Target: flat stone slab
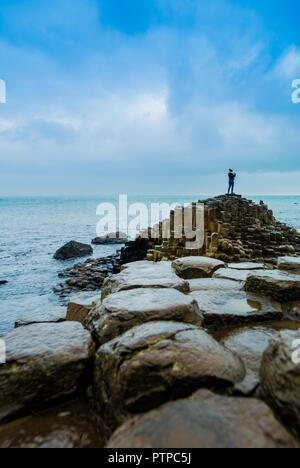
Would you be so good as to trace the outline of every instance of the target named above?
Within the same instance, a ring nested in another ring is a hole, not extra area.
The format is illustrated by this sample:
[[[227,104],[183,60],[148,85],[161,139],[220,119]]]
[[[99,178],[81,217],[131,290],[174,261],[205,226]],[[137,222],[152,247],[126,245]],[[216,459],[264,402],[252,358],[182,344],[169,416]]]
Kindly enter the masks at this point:
[[[162,262],[158,263],[150,262],[137,262],[131,264],[120,273],[111,277],[106,279],[102,288],[102,301],[110,294],[122,291],[141,288],[173,288],[185,293],[189,291],[189,287],[187,282],[177,276],[172,269],[171,262]]]
[[[128,448],[135,449],[139,448],[166,449],[219,448],[299,448],[297,444],[288,432],[275,418],[270,409],[264,402],[251,398],[233,398],[217,395],[205,390],[200,390],[189,398],[169,403],[151,412],[133,418],[120,427],[112,436],[107,445],[109,449]]]
[[[57,324],[36,324],[18,328],[4,336],[6,348],[6,364],[0,364],[0,421],[8,420],[40,410],[71,397],[81,389],[82,380],[85,375],[92,356],[93,345],[90,333],[83,328],[81,324],[73,322],[66,322]]]
[[[212,258],[196,256],[187,257],[178,259],[172,262],[172,266],[176,274],[180,277],[184,279],[207,278],[211,277],[216,270],[225,266],[224,262]]]
[[[224,389],[243,379],[245,375],[245,370],[240,358],[225,348],[203,330],[195,326],[173,322],[152,322],[132,329],[116,339],[105,344],[97,352],[94,372],[93,393],[94,403],[104,420],[111,428],[115,428],[133,414],[150,410],[167,401],[189,395],[197,389],[202,387]]]
[[[293,257],[285,256],[287,257],[282,257],[278,258],[278,262],[277,264],[279,269],[289,271],[298,274],[300,274],[300,257]]]
[[[248,323],[280,320],[283,315],[278,306],[265,299],[243,291],[218,291],[218,294],[214,291],[196,291],[189,294],[197,301],[201,313],[204,319],[203,326],[215,329]]]
[[[44,449],[55,448],[104,448],[106,441],[106,437],[104,429],[98,427],[96,419],[84,401],[78,401],[73,403],[38,414],[21,419],[0,427],[0,448],[21,448],[25,449],[32,448]]]
[[[283,331],[271,341],[263,356],[260,373],[261,379],[260,391],[262,396],[265,400],[274,410],[277,415],[286,425],[291,430],[292,430],[300,436],[300,333],[295,331]]]
[[[43,323],[58,323],[66,321],[66,314],[62,307],[58,310],[53,312],[31,312],[24,315],[19,319],[15,323],[15,328],[17,328],[34,324]]]
[[[245,282],[250,274],[253,274],[253,270],[239,270],[228,268],[222,268],[220,269],[214,273],[213,278],[225,279],[235,281]]]
[[[203,318],[199,310],[197,302],[192,298],[174,289],[151,289],[137,289],[116,293],[109,296],[104,300],[102,304],[95,307],[89,314],[85,324],[92,334],[96,342],[99,346],[115,338],[130,329],[138,325],[152,321],[167,321],[168,320],[187,323],[202,326]]]
[[[291,302],[300,300],[300,275],[295,275],[277,270],[264,270],[266,271],[256,272],[248,276],[245,287],[246,291],[258,293],[264,296],[267,296],[281,303]]]
[[[297,330],[300,328],[300,324],[293,322],[287,322],[283,321],[272,324],[242,327],[231,330],[225,330],[221,339],[222,344],[232,351],[238,354],[245,364],[246,370],[246,376],[243,381],[235,385],[235,389],[243,394],[248,395],[253,393],[259,385],[260,379],[259,373],[263,354],[267,348],[271,339],[278,334],[279,331],[288,329]]]
[[[228,264],[228,268],[238,270],[262,270],[265,268],[263,263],[245,262],[241,263],[232,263]]]
[[[188,281],[191,292],[198,291],[223,291],[242,290],[245,283],[225,279],[217,278],[204,278],[202,279],[193,279]]]

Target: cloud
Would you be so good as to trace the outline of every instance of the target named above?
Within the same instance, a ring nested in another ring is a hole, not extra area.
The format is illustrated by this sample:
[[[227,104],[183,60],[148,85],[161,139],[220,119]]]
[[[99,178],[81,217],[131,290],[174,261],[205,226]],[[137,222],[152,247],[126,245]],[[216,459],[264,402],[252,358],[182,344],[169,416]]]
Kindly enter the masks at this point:
[[[42,1],[33,13],[23,1],[18,5],[13,2],[2,10],[2,18],[7,19],[13,12],[11,32],[15,31],[20,20],[20,30],[14,41],[8,32],[0,43],[4,74],[8,89],[8,103],[0,108],[0,160],[3,178],[12,178],[21,172],[51,179],[54,193],[56,180],[68,179],[68,190],[74,193],[79,185],[83,193],[89,190],[95,173],[99,173],[108,184],[101,183],[102,190],[113,190],[121,185],[143,190],[140,178],[156,180],[156,190],[178,190],[187,193],[191,174],[204,174],[210,181],[217,180],[216,173],[222,173],[232,166],[246,174],[300,170],[299,148],[300,144],[299,117],[295,117],[296,107],[291,104],[289,87],[285,83],[300,67],[300,53],[296,46],[290,47],[279,57],[271,57],[267,37],[256,14],[226,2],[165,1],[162,15],[159,21],[153,8],[144,30],[137,33],[131,23],[131,34],[106,18],[105,23],[98,2],[74,0],[72,14],[64,20],[68,3],[55,1],[50,12],[48,2]],[[78,184],[78,174],[85,175],[83,184]],[[180,174],[183,183],[174,185]],[[69,179],[73,174],[74,190]]]

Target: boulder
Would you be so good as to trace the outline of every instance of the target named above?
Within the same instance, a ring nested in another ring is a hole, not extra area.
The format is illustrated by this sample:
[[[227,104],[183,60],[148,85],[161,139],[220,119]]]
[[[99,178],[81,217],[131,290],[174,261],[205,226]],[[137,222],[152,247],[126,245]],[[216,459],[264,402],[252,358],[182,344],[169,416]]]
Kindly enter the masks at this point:
[[[115,428],[126,420],[130,415],[152,409],[169,400],[179,398],[190,394],[197,389],[203,387],[224,389],[243,379],[245,375],[245,369],[240,359],[234,354],[221,345],[203,330],[195,326],[173,322],[152,322],[134,328],[112,341],[105,344],[97,351],[94,371],[93,392],[94,403],[106,422],[111,428]]]
[[[225,279],[235,281],[245,282],[250,274],[253,274],[253,270],[240,270],[229,268],[222,268],[218,270],[218,271],[214,273],[213,278]]]
[[[173,288],[185,293],[189,291],[189,286],[187,282],[177,276],[172,269],[171,262],[162,262],[158,263],[150,262],[138,262],[130,264],[132,265],[119,274],[106,279],[103,285],[102,292],[102,301],[110,294],[126,290],[145,288]]]
[[[4,285],[8,283],[7,280],[0,280],[0,285]]]
[[[83,305],[70,302],[68,305],[67,312],[66,321],[77,322],[84,324],[85,321],[89,313],[92,308],[92,305],[88,306]]]
[[[287,257],[282,257],[278,258],[277,264],[279,269],[282,270],[289,271],[293,273],[300,274],[300,257],[293,257],[285,256]]]
[[[262,270],[265,268],[263,263],[244,262],[240,263],[232,263],[228,264],[228,268],[238,270]]]
[[[240,324],[280,320],[283,316],[282,312],[279,306],[270,302],[270,301],[261,297],[241,291],[217,291],[195,291],[189,295],[197,301],[200,312],[203,316],[204,321],[203,325],[209,328],[216,329],[235,326]]]
[[[91,243],[97,245],[118,244],[125,244],[129,240],[127,235],[124,233],[117,231],[119,232],[113,233],[109,233],[103,236],[94,238]]]
[[[251,398],[233,398],[217,395],[207,390],[200,390],[189,398],[171,402],[157,409],[143,415],[136,416],[125,423],[113,434],[107,445],[111,449],[126,448],[135,449],[139,448],[168,449],[215,448],[295,448],[299,447],[287,430],[276,420],[271,411],[264,402]]]
[[[65,260],[78,257],[82,257],[90,255],[94,252],[91,246],[87,244],[80,243],[75,241],[71,241],[62,247],[55,253],[54,258],[58,260]]]
[[[213,278],[204,278],[202,279],[193,279],[188,281],[191,292],[198,291],[223,291],[242,290],[245,283],[225,279]]]
[[[263,356],[260,373],[261,379],[260,391],[262,396],[286,425],[300,436],[300,333],[293,331],[283,331],[278,336],[271,340],[269,345]]]
[[[225,263],[219,260],[213,258],[203,257],[195,257],[191,256],[175,260],[172,264],[176,274],[180,277],[184,279],[207,278],[211,277],[215,271],[225,266]]]
[[[277,335],[279,330],[284,330],[288,329],[297,330],[300,328],[300,324],[293,322],[287,322],[283,321],[266,325],[261,325],[242,327],[228,331],[228,329],[221,333],[221,343],[226,347],[240,356],[244,363],[246,368],[246,376],[244,380],[235,385],[235,390],[243,394],[248,395],[253,393],[259,385],[260,378],[259,373],[263,354],[272,338]],[[216,339],[218,334],[215,334]]]
[[[138,325],[152,321],[174,321],[188,323],[201,326],[203,319],[201,315],[196,301],[192,298],[174,289],[138,289],[120,292],[109,296],[99,305],[94,308],[90,313],[85,323],[87,327],[92,333],[94,338],[99,346],[115,338],[130,329]]]
[[[252,273],[247,279],[245,287],[246,291],[258,293],[264,296],[267,296],[281,303],[291,302],[300,300],[300,275],[294,275],[284,272],[276,270],[266,270],[261,272]]]
[[[57,448],[103,448],[106,442],[106,434],[104,428],[98,427],[97,420],[85,402],[80,400],[48,411],[15,421],[4,426],[0,426],[0,448],[21,448],[25,449],[32,448]]]
[[[4,336],[6,348],[6,363],[0,366],[0,421],[10,420],[20,415],[25,415],[48,407],[73,396],[81,390],[82,385],[87,383],[86,379],[93,351],[93,343],[89,332],[83,328],[81,324],[73,322],[65,322],[57,324],[36,324],[18,328]]]

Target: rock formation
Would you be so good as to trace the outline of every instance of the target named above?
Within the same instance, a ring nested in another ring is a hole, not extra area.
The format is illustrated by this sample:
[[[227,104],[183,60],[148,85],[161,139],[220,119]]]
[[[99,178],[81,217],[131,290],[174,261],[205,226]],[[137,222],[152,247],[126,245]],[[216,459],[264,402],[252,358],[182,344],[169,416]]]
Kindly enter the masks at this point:
[[[184,224],[179,226],[181,231],[178,237],[178,226],[175,231],[175,220],[183,218],[183,207],[178,207],[170,213],[170,219],[162,222],[147,231],[142,232],[139,237],[148,243],[148,259],[155,261],[165,259],[174,260],[181,257],[203,255],[228,262],[245,262],[252,261],[276,264],[276,258],[285,254],[294,254],[300,251],[300,235],[296,230],[283,223],[276,221],[271,210],[262,202],[258,205],[238,195],[232,196],[221,196],[199,201],[204,207],[204,245],[200,248],[195,250],[187,248],[187,239],[184,234]],[[190,213],[193,229],[196,230],[196,202],[190,206]],[[130,252],[125,249],[123,254],[127,262],[130,261]]]
[[[92,254],[93,250],[91,246],[87,244],[80,243],[75,241],[70,241],[70,242],[66,244],[55,252],[54,258],[58,260],[67,260],[72,258],[81,257],[87,256]]]

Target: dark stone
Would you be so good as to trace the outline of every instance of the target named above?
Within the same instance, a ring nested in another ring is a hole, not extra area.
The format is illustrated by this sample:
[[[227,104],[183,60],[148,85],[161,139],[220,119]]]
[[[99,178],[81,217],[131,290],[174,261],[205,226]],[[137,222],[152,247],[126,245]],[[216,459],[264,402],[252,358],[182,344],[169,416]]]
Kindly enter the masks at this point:
[[[62,247],[55,253],[54,258],[58,260],[65,260],[73,258],[87,256],[93,253],[93,250],[91,246],[87,244],[79,243],[75,241],[71,241]]]
[[[134,241],[128,242],[125,247],[121,251],[121,264],[125,264],[138,261],[143,260],[146,258],[149,247],[148,241],[145,239],[141,239],[139,238]]]
[[[0,285],[4,285],[8,283],[6,280],[1,280],[0,283]]]

